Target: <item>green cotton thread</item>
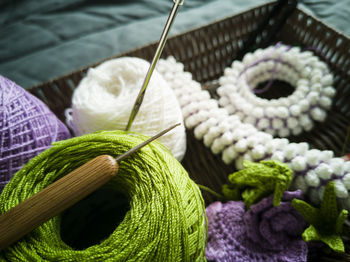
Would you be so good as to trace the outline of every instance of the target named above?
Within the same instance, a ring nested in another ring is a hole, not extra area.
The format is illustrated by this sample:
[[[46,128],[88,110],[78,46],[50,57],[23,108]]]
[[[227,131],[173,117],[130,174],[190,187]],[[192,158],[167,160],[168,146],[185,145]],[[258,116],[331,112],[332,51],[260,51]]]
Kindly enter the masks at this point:
[[[204,253],[207,235],[207,225],[204,202],[198,187],[189,177],[187,173],[181,165],[164,146],[156,142],[152,142],[119,164],[119,171],[116,177],[106,185],[123,194],[129,199],[130,210],[126,213],[124,219],[116,228],[113,233],[100,243],[89,247],[83,250],[75,250],[62,241],[60,234],[60,226],[61,216],[54,217],[17,242],[1,252],[0,261],[175,261],[205,261]],[[106,154],[117,156],[144,141],[147,137],[138,134],[128,135],[123,131],[103,131],[54,143],[54,146],[34,158],[18,172],[4,189],[0,197],[0,213],[3,213],[89,160],[99,155]]]

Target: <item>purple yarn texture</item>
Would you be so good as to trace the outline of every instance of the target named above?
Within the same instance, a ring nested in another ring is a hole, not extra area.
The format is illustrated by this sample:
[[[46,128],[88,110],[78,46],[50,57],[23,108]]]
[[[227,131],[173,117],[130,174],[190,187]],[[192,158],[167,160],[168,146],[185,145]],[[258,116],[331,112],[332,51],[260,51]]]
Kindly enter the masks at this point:
[[[206,212],[208,219],[208,242],[206,250],[206,258],[211,261],[224,262],[244,262],[248,261],[253,262],[261,261],[272,262],[298,262],[307,261],[307,244],[302,240],[301,235],[306,226],[306,222],[291,205],[292,198],[301,198],[301,191],[285,192],[279,207],[273,207],[273,197],[268,197],[255,204],[246,212],[243,201],[230,201],[226,203],[214,202],[206,208]]]
[[[70,138],[70,134],[67,128],[49,109],[43,102],[10,80],[0,75],[0,192],[19,169],[32,158],[51,146],[51,142]]]

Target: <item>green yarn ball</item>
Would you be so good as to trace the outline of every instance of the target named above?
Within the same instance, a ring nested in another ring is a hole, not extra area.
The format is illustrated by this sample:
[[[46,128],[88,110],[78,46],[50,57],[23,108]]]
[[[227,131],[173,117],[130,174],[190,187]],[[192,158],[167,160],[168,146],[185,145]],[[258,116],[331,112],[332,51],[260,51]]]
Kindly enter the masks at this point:
[[[189,177],[187,173],[181,165],[164,146],[157,142],[153,142],[120,163],[119,171],[115,178],[110,182],[106,186],[122,194],[128,199],[130,208],[126,213],[122,221],[111,234],[99,243],[82,250],[77,250],[66,244],[60,236],[61,215],[54,217],[0,253],[0,260],[11,261],[205,261],[204,254],[207,236],[206,219],[204,202],[198,187]],[[11,208],[96,156],[106,154],[117,156],[144,141],[147,137],[137,134],[127,134],[123,131],[103,131],[54,143],[53,147],[45,151],[33,159],[19,171],[15,175],[0,196],[0,213],[4,213]]]

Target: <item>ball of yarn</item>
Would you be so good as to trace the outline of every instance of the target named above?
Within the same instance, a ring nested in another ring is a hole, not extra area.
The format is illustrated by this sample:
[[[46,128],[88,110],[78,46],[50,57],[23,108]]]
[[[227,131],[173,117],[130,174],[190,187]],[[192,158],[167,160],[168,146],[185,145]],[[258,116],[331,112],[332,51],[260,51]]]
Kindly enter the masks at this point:
[[[41,152],[50,147],[51,143],[55,141],[70,138],[70,133],[66,127],[49,109],[43,102],[10,80],[0,75],[0,169],[0,192],[14,174],[26,163],[32,158]]]
[[[90,133],[99,130],[123,130],[125,129],[136,98],[141,88],[149,67],[149,63],[142,59],[134,57],[124,57],[116,59],[110,60],[103,63],[95,68],[91,68],[75,90],[72,99],[72,107],[66,111],[67,121],[68,126],[74,131],[75,135],[80,135]],[[183,120],[180,107],[172,90],[163,78],[158,72],[154,71],[148,86],[140,109],[131,127],[131,130],[140,133],[151,136],[168,127],[175,123],[183,123]],[[175,157],[179,160],[183,158],[186,148],[185,126],[181,126],[162,136],[159,140],[170,149]]]
[[[198,187],[190,178],[180,163],[175,159],[167,148],[155,141],[140,150],[119,163],[118,175],[105,185],[121,193],[129,199],[130,210],[126,213],[123,220],[108,237],[99,244],[93,245],[83,250],[74,249],[63,242],[60,235],[60,216],[54,217],[17,242],[0,253],[0,260],[33,261],[203,261],[206,241],[206,220],[204,202]],[[123,131],[102,131],[58,142],[51,148],[45,151],[33,159],[15,175],[0,196],[0,213],[4,213],[12,207],[91,159],[102,154],[108,154],[115,157],[144,141],[146,137],[138,134],[128,135]]]

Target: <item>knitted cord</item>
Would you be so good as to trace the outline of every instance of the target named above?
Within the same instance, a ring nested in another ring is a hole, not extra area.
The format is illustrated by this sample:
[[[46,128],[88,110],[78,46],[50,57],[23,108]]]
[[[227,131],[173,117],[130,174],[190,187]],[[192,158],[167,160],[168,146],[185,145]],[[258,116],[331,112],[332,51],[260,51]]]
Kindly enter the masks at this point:
[[[305,131],[310,131],[313,127],[315,121],[322,122],[326,119],[326,111],[331,107],[332,99],[335,94],[335,90],[333,86],[333,75],[330,73],[327,65],[309,51],[301,52],[300,48],[287,46],[280,44],[264,49],[258,49],[252,53],[247,53],[244,57],[242,61],[234,61],[231,67],[226,68],[223,75],[219,80],[220,86],[217,91],[220,97],[219,102],[220,106],[225,107],[230,114],[234,114],[238,116],[242,122],[252,124],[259,130],[281,137],[286,137],[292,134],[297,135]],[[294,92],[289,96],[270,100],[258,97],[253,93],[261,93],[267,90],[275,79],[284,81],[295,87]],[[266,86],[262,89],[257,89],[258,84],[270,80]]]
[[[183,64],[176,61],[172,56],[167,59],[159,61],[158,70],[168,82],[173,89],[178,99],[181,106],[186,128],[192,129],[196,138],[203,141],[206,146],[211,148],[211,151],[215,154],[221,153],[223,161],[228,164],[234,161],[238,169],[242,169],[242,164],[244,159],[256,162],[266,159],[278,160],[287,164],[294,172],[294,176],[291,189],[299,189],[310,197],[311,202],[318,204],[322,198],[325,186],[330,181],[334,181],[335,185],[336,195],[343,202],[345,209],[350,209],[350,199],[349,195],[350,185],[350,162],[345,162],[340,158],[334,158],[334,153],[331,151],[322,151],[315,149],[309,149],[308,143],[290,143],[288,139],[284,138],[273,138],[272,135],[258,130],[252,125],[247,123],[243,123],[237,115],[230,115],[226,109],[220,107],[217,100],[210,98],[209,92],[201,89],[201,85],[193,79],[191,73],[183,71]]]

